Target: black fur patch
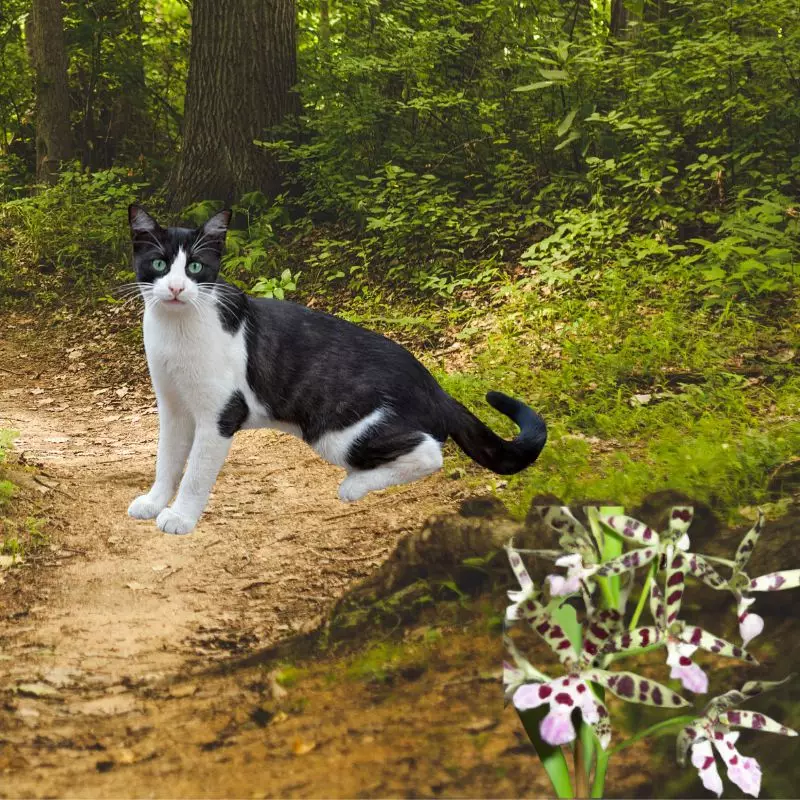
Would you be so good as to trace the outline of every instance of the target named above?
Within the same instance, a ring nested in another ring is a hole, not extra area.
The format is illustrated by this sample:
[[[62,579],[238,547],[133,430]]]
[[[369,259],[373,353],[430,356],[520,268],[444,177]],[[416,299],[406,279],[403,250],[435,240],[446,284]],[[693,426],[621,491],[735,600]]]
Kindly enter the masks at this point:
[[[352,469],[367,470],[392,462],[397,458],[414,450],[424,439],[424,435],[419,431],[408,430],[405,424],[395,424],[390,420],[374,427],[352,445],[348,453],[347,460]]]
[[[224,437],[232,437],[242,426],[247,419],[249,414],[249,409],[243,394],[240,390],[236,390],[231,396],[219,416],[217,421],[217,425],[220,435]]]

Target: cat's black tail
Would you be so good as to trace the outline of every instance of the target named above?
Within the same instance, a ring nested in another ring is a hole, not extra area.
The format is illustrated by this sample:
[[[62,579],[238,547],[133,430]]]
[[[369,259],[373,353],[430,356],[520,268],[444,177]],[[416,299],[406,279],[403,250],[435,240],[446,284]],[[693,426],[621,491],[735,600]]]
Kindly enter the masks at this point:
[[[490,405],[513,420],[520,428],[519,434],[510,441],[502,439],[461,404],[451,398],[449,432],[456,443],[467,455],[482,466],[500,474],[514,474],[533,464],[544,447],[547,437],[547,430],[543,419],[532,409],[520,401],[499,392],[491,391],[485,396]]]

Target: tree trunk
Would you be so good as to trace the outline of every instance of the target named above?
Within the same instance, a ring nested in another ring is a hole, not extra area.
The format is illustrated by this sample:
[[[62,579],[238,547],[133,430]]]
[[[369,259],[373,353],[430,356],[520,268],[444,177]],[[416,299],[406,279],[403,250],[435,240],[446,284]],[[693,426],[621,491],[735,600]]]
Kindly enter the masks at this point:
[[[329,0],[319,0],[319,12],[320,16],[319,29],[319,43],[322,50],[327,51],[330,44],[330,4]]]
[[[69,109],[69,95],[67,79],[67,56],[65,47],[63,25],[63,9],[61,0],[33,0],[28,32],[29,40],[29,55],[33,72],[36,101],[36,138],[37,180],[54,183],[61,163],[68,160],[73,156],[73,148]]]
[[[220,200],[229,205],[248,191],[259,190],[272,195],[279,187],[278,164],[270,153],[252,142],[264,137],[268,129],[297,111],[298,99],[292,88],[296,81],[296,0],[231,0],[223,4],[213,0],[195,0],[193,7],[192,37],[185,109],[183,146],[168,186],[169,203],[176,210],[201,200]]]
[[[634,25],[630,24],[637,22],[639,18],[626,4],[624,0],[612,0],[611,6],[610,25],[610,31],[612,36],[617,39],[634,39],[637,32]]]

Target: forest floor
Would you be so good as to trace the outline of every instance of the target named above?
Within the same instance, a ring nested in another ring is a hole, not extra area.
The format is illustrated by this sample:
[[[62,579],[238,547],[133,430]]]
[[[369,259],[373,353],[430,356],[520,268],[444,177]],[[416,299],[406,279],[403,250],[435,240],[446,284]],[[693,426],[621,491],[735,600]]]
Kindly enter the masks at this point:
[[[0,572],[0,797],[433,796],[540,796],[545,789],[515,715],[502,712],[499,687],[499,640],[484,628],[455,638],[412,629],[400,663],[379,645],[357,659],[314,664],[298,683],[296,669],[277,676],[289,692],[276,687],[276,674],[257,664],[222,673],[212,668],[314,625],[347,588],[381,564],[404,533],[418,528],[430,514],[453,508],[467,493],[463,483],[444,476],[371,496],[353,507],[340,503],[335,493],[341,474],[292,437],[267,430],[239,434],[198,530],[186,537],[165,536],[151,523],[127,518],[127,503],[150,485],[156,451],[157,415],[140,348],[108,335],[108,316],[50,326],[9,314],[0,325],[0,426],[16,429],[18,461],[36,468],[27,474],[29,509],[44,532],[22,565]]]
[[[0,564],[0,797],[547,797],[549,787],[514,712],[502,707],[500,685],[501,642],[497,632],[502,592],[465,603],[438,603],[403,631],[367,630],[352,647],[278,661],[269,647],[320,623],[347,590],[378,569],[401,539],[436,513],[452,511],[477,490],[452,467],[426,481],[376,494],[350,507],[339,502],[335,491],[342,474],[293,437],[265,430],[239,433],[207,511],[193,535],[165,536],[150,522],[131,520],[125,513],[130,499],[148,487],[154,468],[158,420],[134,316],[117,306],[53,320],[6,313],[0,321],[0,427],[18,431],[11,475],[19,487],[11,512],[0,507],[0,534],[7,548]],[[672,742],[639,743],[615,757],[609,775],[610,797],[696,796],[698,784],[691,770],[675,770]],[[756,650],[767,676],[778,678],[798,662],[797,616],[784,594],[758,601],[774,634]],[[794,497],[765,537],[756,569],[760,572],[797,564],[799,496]],[[774,796],[786,796],[795,774],[784,767],[766,772]],[[794,724],[800,705],[794,688],[771,714]],[[717,624],[719,597],[703,597],[691,610]],[[616,704],[620,738],[637,723],[636,708]],[[744,681],[747,670],[720,661],[714,675]],[[17,537],[24,545],[23,562],[9,568],[8,543]],[[741,532],[718,530],[719,548],[734,548]],[[766,743],[756,754],[765,764],[785,752]],[[722,635],[734,636],[732,614]]]

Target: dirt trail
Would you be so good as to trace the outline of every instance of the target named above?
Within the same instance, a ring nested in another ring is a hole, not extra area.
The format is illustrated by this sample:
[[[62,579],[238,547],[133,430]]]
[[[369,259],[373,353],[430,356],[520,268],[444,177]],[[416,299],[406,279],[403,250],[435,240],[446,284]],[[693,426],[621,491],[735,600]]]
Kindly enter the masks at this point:
[[[104,719],[142,709],[141,687],[208,668],[210,661],[255,651],[312,623],[353,583],[380,564],[403,533],[419,526],[431,513],[452,507],[464,494],[464,485],[440,475],[418,484],[372,495],[353,507],[340,503],[335,493],[342,471],[321,461],[302,442],[277,432],[255,431],[238,434],[207,511],[193,535],[165,536],[150,522],[131,520],[125,513],[129,500],[148,487],[154,468],[157,418],[139,347],[108,353],[101,337],[31,336],[23,319],[12,318],[0,327],[0,425],[21,431],[16,446],[27,462],[39,465],[64,526],[34,579],[26,569],[13,570],[2,592],[19,591],[11,613],[0,613],[0,688],[15,699],[5,710],[12,712],[14,752],[29,766],[43,763],[64,780],[76,780],[67,763],[77,755],[69,749],[47,748],[48,757],[37,761],[42,742],[87,740]],[[76,794],[80,786],[48,779],[0,760],[0,797],[21,794],[49,795]]]

